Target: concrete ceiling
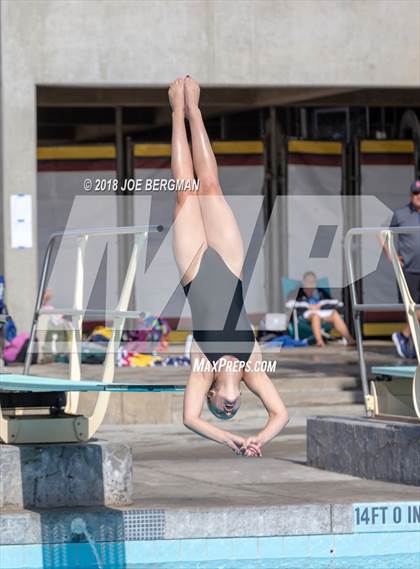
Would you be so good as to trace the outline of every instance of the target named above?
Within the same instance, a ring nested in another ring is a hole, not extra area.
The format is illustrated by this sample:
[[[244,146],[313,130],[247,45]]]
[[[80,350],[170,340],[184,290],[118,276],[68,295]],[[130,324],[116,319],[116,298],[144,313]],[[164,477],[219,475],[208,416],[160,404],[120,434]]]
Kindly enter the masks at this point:
[[[115,107],[124,108],[124,135],[133,135],[170,125],[171,113],[168,101],[167,88],[153,88],[121,87],[117,88],[37,86],[37,96],[39,135],[42,140],[68,140],[87,141],[113,138],[115,134]],[[366,107],[420,107],[420,89],[365,89],[343,88],[252,88],[207,87],[202,89],[200,100],[203,113],[207,119],[240,112],[267,108],[271,106],[296,107]]]
[[[204,109],[218,112],[266,107],[271,105],[298,106],[378,106],[420,106],[420,89],[399,89],[389,88],[377,89],[288,87],[250,88],[202,87],[201,102]],[[39,107],[102,107],[112,106],[135,107],[155,107],[168,108],[167,88],[126,87],[122,88],[89,88],[38,86],[37,93],[37,102]]]

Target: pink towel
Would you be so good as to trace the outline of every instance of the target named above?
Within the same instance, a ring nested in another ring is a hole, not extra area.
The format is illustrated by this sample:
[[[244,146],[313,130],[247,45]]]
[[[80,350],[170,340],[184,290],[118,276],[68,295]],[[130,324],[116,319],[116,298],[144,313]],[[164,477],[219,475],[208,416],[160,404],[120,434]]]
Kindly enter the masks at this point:
[[[6,362],[10,363],[15,361],[19,353],[23,346],[30,336],[28,332],[23,332],[16,335],[10,342],[6,341],[3,351],[3,357]]]

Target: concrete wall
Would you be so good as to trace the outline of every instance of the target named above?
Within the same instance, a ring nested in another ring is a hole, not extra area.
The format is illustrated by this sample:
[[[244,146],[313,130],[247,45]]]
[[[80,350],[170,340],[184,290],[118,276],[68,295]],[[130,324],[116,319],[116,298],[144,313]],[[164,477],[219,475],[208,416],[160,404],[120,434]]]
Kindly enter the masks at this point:
[[[2,198],[3,194],[3,178],[1,174],[3,171],[3,166],[2,137],[1,126],[2,118],[1,114],[2,104],[2,75],[1,71],[2,67],[2,53],[1,46],[2,24],[2,11],[0,6],[0,274],[4,274],[4,233],[3,229],[4,225],[3,202]]]
[[[3,189],[5,268],[9,306],[20,328],[28,328],[34,303],[37,280],[36,247],[25,250],[10,250],[9,203],[11,194],[24,191],[33,195],[34,230],[36,222],[36,85],[107,86],[166,86],[174,77],[188,72],[205,85],[280,86],[389,86],[420,87],[420,2],[408,0],[335,0],[209,1],[105,1],[3,0],[1,4],[1,89],[2,183]]]

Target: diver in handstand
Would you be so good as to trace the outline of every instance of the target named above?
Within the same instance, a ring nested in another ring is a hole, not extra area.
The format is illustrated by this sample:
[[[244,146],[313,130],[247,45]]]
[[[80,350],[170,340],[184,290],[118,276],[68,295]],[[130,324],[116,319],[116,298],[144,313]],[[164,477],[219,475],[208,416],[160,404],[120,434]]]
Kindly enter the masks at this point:
[[[196,81],[188,76],[172,81],[168,92],[172,111],[172,142],[171,165],[174,180],[184,181],[185,187],[194,188],[194,170],[199,182],[199,190],[178,191],[174,214],[174,253],[184,290],[190,304],[193,326],[193,348],[191,352],[191,371],[184,396],[183,423],[194,432],[231,448],[235,453],[247,456],[262,456],[261,448],[278,434],[288,422],[287,410],[276,388],[266,373],[260,370],[261,352],[244,307],[242,281],[244,254],[242,239],[235,217],[223,194],[218,177],[217,163],[204,125],[199,105],[200,88]],[[234,417],[240,407],[241,381],[263,402],[268,414],[267,424],[254,436],[245,438],[219,428],[201,418],[205,399],[209,409],[217,418],[225,420]],[[189,121],[192,145],[192,155],[189,147],[184,119]]]

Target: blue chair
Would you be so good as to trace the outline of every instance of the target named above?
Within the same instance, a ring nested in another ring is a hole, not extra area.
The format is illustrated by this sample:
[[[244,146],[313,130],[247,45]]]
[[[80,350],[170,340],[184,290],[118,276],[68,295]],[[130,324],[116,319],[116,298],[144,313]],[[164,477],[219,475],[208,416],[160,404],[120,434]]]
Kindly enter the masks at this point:
[[[291,318],[288,327],[288,334],[297,340],[302,339],[307,339],[311,343],[315,342],[310,321],[302,316],[298,316],[296,308],[291,311]],[[290,293],[297,288],[301,288],[303,286],[302,281],[286,277],[282,277],[281,281],[282,283],[283,296],[286,300]],[[331,293],[328,278],[326,277],[317,278],[317,287],[326,290],[330,295]],[[322,330],[323,336],[327,339],[331,339],[330,332],[333,328],[332,324],[324,322],[322,324]]]

